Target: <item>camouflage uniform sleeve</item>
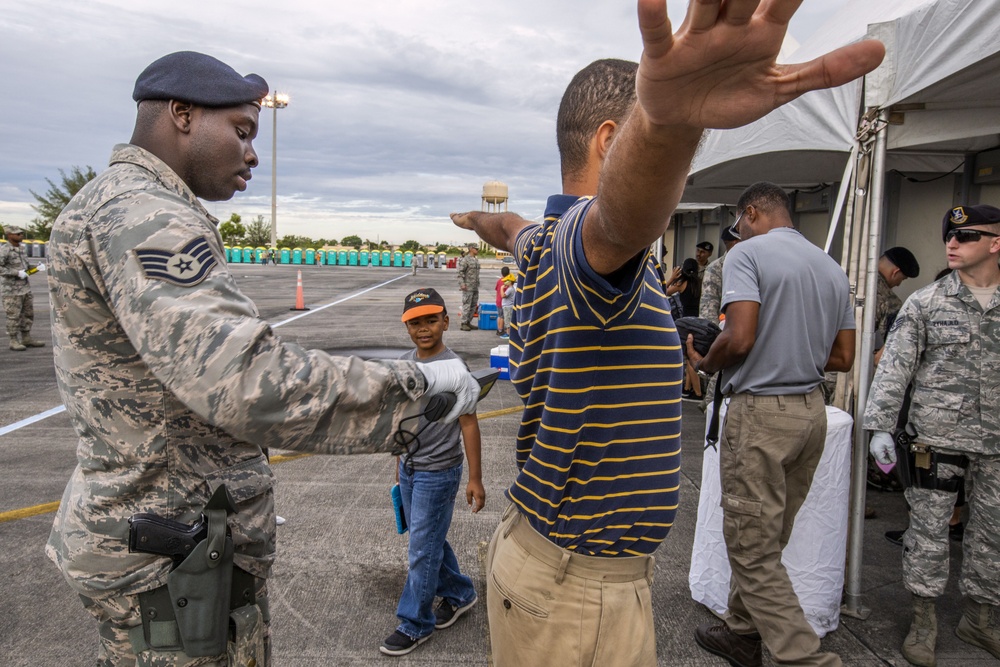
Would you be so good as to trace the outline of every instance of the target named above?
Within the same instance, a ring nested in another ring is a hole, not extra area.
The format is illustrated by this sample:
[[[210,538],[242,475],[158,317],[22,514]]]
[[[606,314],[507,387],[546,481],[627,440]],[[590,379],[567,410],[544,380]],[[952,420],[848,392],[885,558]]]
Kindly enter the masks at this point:
[[[186,202],[164,202],[163,198],[137,193],[123,201],[111,202],[93,224],[89,241],[114,314],[141,359],[159,381],[185,405],[208,422],[238,438],[265,447],[335,453],[388,451],[400,419],[417,411],[415,401],[425,390],[425,380],[412,362],[364,362],[356,358],[333,357],[321,351],[308,351],[280,340],[268,324],[260,319],[255,306],[237,287],[224,261],[221,239],[213,225]],[[184,260],[196,253],[201,259],[198,279],[167,280],[150,267],[150,250],[156,256]]]
[[[714,262],[706,268],[702,287],[702,291],[699,306],[699,317],[713,321],[718,321],[720,313],[721,301],[722,265],[718,262]]]
[[[21,268],[20,266],[16,266],[12,259],[11,248],[9,244],[0,244],[0,276],[11,278],[16,277],[18,272]]]
[[[925,319],[920,302],[912,298],[905,302],[894,323],[872,383],[865,412],[863,425],[865,429],[875,431],[894,431],[906,391],[914,375],[926,344],[926,328]]]

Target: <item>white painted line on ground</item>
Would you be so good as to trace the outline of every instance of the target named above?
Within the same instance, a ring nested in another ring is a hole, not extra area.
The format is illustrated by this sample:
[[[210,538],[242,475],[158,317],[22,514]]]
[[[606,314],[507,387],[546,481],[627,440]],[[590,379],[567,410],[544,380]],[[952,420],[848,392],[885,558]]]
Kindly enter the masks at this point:
[[[271,324],[272,328],[277,328],[311,314],[313,314],[347,301],[411,275],[410,273],[405,273],[397,277],[378,284],[319,307],[314,308],[274,324]],[[61,405],[56,407],[6,426],[0,427],[0,437],[65,411],[65,406]]]
[[[65,412],[65,406],[61,405],[51,409],[6,426],[0,428],[0,436],[1,436],[42,420],[60,413]]]

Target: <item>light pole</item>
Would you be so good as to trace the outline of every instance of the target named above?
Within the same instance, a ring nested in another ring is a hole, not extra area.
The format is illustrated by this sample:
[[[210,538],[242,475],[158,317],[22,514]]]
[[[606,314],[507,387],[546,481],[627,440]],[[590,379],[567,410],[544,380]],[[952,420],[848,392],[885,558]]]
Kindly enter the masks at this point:
[[[277,239],[276,232],[276,193],[277,171],[276,161],[277,147],[277,109],[288,107],[289,96],[275,92],[266,96],[262,101],[263,106],[273,109],[272,157],[272,184],[270,244],[271,248],[276,248]]]

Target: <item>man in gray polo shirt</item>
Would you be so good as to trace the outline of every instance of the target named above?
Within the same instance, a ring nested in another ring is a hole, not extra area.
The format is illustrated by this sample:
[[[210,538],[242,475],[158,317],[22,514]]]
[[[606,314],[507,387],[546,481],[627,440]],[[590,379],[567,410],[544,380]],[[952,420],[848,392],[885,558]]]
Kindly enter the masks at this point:
[[[788,197],[777,185],[764,182],[751,185],[738,200],[740,215],[733,227],[743,241],[729,252],[723,270],[722,310],[726,313],[726,327],[703,359],[687,341],[688,356],[697,370],[710,373],[722,370],[722,388],[730,401],[721,439],[720,456],[724,534],[733,575],[725,624],[700,626],[695,633],[696,642],[707,650],[742,665],[760,665],[762,639],[778,663],[801,665],[842,665],[836,654],[819,652],[820,641],[807,622],[780,559],[796,515],[806,497],[825,444],[827,421],[821,386],[825,371],[848,371],[854,360],[855,324],[847,277],[837,263],[793,228]]]

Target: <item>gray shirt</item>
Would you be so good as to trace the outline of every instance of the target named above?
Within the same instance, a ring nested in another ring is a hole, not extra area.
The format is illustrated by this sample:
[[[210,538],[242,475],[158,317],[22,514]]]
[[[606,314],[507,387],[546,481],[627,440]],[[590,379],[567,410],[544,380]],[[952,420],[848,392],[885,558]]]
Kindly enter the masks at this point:
[[[847,277],[834,260],[792,228],[779,228],[739,243],[729,252],[723,268],[722,310],[732,302],[749,301],[760,303],[755,345],[742,363],[723,370],[723,392],[728,393],[748,393],[760,395],[790,395],[807,393],[824,381],[824,368],[839,330],[856,328]]]
[[[462,463],[464,455],[461,440],[461,428],[458,420],[447,424],[439,422],[428,423],[424,417],[419,417],[415,433],[423,429],[418,436],[419,446],[412,458],[414,470],[426,472],[444,470]],[[401,358],[408,361],[419,361],[423,363],[431,363],[453,359],[461,359],[458,355],[446,347],[444,351],[428,359],[417,359],[416,349],[408,351]]]

